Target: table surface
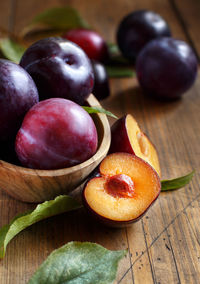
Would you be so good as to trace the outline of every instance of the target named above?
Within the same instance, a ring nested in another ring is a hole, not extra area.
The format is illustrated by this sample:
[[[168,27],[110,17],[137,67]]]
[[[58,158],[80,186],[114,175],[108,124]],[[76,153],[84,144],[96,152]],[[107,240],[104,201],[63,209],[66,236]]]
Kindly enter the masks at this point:
[[[26,282],[37,268],[53,250],[72,240],[96,242],[109,249],[123,249],[128,248],[128,255],[120,263],[116,283],[161,283],[184,283],[191,284],[200,282],[200,220],[199,216],[200,198],[199,178],[200,158],[200,129],[199,125],[200,117],[200,82],[199,77],[193,86],[180,101],[165,103],[154,101],[144,97],[138,85],[136,78],[111,79],[111,96],[101,104],[119,117],[126,113],[131,113],[138,121],[142,129],[150,136],[158,151],[162,170],[162,178],[171,178],[186,174],[196,168],[196,173],[191,183],[184,188],[173,192],[162,193],[157,201],[140,221],[127,228],[115,230],[106,228],[90,220],[83,211],[74,212],[51,218],[34,225],[19,234],[8,246],[6,256],[0,263],[0,284],[22,284]],[[174,37],[186,40],[195,48],[196,53],[200,56],[200,39],[198,27],[200,23],[199,17],[200,1],[196,0],[142,0],[123,0],[98,1],[90,0],[86,1],[76,0],[71,1],[57,0],[42,1],[38,0],[14,0],[10,1],[0,0],[0,27],[17,34],[36,14],[48,8],[68,4],[77,8],[84,18],[109,41],[114,41],[116,28],[121,18],[135,9],[151,9],[161,14],[170,24]],[[13,216],[30,208],[30,204],[26,204],[15,200],[0,191],[0,226],[9,222]]]

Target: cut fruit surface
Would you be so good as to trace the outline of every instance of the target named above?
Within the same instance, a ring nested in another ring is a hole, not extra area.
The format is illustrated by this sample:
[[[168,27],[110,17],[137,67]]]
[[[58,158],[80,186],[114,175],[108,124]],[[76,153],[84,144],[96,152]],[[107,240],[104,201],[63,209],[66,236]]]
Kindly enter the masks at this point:
[[[141,158],[147,162],[155,169],[159,176],[161,176],[161,171],[157,152],[154,146],[150,140],[141,130],[138,125],[138,124],[132,115],[128,114],[120,119],[114,123],[111,129],[112,137],[111,142],[110,153],[119,152],[124,152],[128,153],[133,154]]]
[[[123,224],[123,222],[131,223],[139,219],[156,199],[160,192],[161,187],[160,184],[160,180],[155,170],[146,162],[137,156],[126,153],[114,153],[107,156],[101,163],[99,168],[101,177],[96,177],[90,180],[86,185],[83,194],[84,202],[90,210],[94,212],[96,216],[113,222],[115,226],[115,222]],[[113,188],[115,182],[116,183],[116,190],[114,195],[113,193],[114,189]],[[120,196],[120,186],[123,193]],[[109,183],[111,182],[110,189],[109,191]],[[114,184],[111,180],[114,179]]]

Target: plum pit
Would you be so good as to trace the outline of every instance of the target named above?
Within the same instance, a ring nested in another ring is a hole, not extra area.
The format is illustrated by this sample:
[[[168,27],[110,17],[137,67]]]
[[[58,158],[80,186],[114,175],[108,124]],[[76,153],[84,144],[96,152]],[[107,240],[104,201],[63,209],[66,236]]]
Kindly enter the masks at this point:
[[[105,185],[105,188],[108,193],[109,194],[115,197],[125,198],[129,198],[133,197],[135,192],[134,189],[134,183],[130,177],[124,174],[118,174],[108,178]]]

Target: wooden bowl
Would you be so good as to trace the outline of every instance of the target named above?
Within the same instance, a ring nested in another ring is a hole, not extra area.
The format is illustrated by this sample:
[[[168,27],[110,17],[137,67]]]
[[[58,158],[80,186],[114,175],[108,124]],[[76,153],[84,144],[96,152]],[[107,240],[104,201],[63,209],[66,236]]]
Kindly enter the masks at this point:
[[[67,194],[70,192],[83,182],[86,178],[96,167],[106,155],[109,149],[111,139],[110,128],[106,115],[98,113],[92,115],[94,121],[98,132],[98,149],[94,156],[80,164],[72,167],[55,170],[38,170],[26,168],[19,166],[0,160],[0,188],[12,197],[25,202],[32,202],[36,203],[51,199],[61,194]],[[92,93],[87,100],[88,104],[91,106],[101,106]]]

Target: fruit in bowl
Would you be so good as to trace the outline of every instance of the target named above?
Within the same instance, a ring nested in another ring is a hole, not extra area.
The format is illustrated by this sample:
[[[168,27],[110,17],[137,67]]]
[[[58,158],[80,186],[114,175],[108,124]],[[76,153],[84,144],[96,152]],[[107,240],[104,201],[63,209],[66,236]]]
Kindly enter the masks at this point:
[[[70,149],[74,150],[77,159],[87,159],[77,165],[64,168],[50,170],[34,169],[20,166],[1,160],[0,167],[0,188],[12,197],[25,202],[40,202],[51,199],[61,194],[68,194],[85,180],[88,175],[92,172],[106,155],[110,145],[110,127],[106,115],[97,113],[92,115],[93,120],[95,124],[98,135],[98,147],[93,156],[87,158],[85,151],[91,146],[92,152],[96,146],[96,136],[93,123],[87,118],[87,114],[71,104],[70,108],[75,113],[60,112],[60,117],[58,119],[58,125],[54,124],[59,109],[51,109],[54,117],[49,116],[45,119],[42,112],[40,117],[33,119],[36,114],[33,114],[35,107],[30,113],[31,119],[25,119],[20,132],[19,132],[16,144],[16,148],[21,159],[27,159],[25,163],[29,162],[33,163],[32,156],[34,152],[42,164],[46,163],[50,156],[50,162],[53,163],[53,167],[58,167],[63,166],[63,157],[59,156],[60,147],[64,150],[64,154],[69,153],[69,149],[66,149],[67,139],[71,140]],[[64,116],[70,121],[68,127],[78,133],[80,138],[82,135],[79,147],[75,140],[71,137],[67,137],[65,128],[68,122],[63,121]],[[100,107],[99,103],[91,93],[87,100],[88,105]],[[86,144],[88,137],[84,137],[82,131],[86,133],[92,132],[92,140],[90,145]],[[85,143],[85,147],[79,158],[78,147],[82,150],[82,146],[81,143]],[[70,120],[73,116],[78,120],[77,129],[75,124]],[[58,142],[54,135],[54,129],[58,136]],[[41,101],[38,105],[44,105],[45,101]],[[87,124],[83,127],[81,121],[82,120]],[[56,98],[49,100],[65,100]],[[67,106],[64,104],[59,110]],[[49,130],[45,127],[48,125],[50,126]],[[36,105],[36,113],[39,106]],[[80,112],[80,115],[77,119],[76,117]],[[51,150],[55,152],[53,156]],[[43,111],[47,114],[48,110]],[[91,129],[87,128],[90,124]],[[23,127],[26,131],[23,133]],[[24,146],[23,150],[20,146]],[[29,133],[29,130],[34,131]],[[59,149],[56,148],[59,144]],[[38,128],[34,129],[36,125]],[[38,139],[37,143],[36,145],[36,139]]]
[[[120,24],[117,31],[117,42],[120,49],[123,55],[131,61],[135,61],[139,53],[145,45],[153,39],[166,36],[166,37],[170,37],[171,33],[168,25],[166,21],[158,14],[152,11],[146,10],[139,10],[131,13],[124,18],[123,19]]]
[[[102,62],[106,61],[109,57],[108,48],[106,43],[100,34],[92,30],[85,29],[81,28],[83,29],[73,29],[64,34],[63,37],[75,43],[81,47],[85,52],[88,56],[91,59]]]
[[[110,95],[110,91],[108,75],[106,69],[102,63],[92,60],[92,65],[94,73],[94,82],[93,93],[98,100],[102,100],[106,98]]]
[[[16,152],[21,164],[28,168],[43,169],[55,169],[71,167],[81,163],[87,160],[94,155],[97,149],[98,141],[97,133],[95,125],[90,115],[80,106],[72,101],[60,98],[52,98],[40,102],[28,111],[18,132],[16,139]]]
[[[93,80],[94,80],[92,67],[89,59],[83,50],[76,44],[61,38],[51,37],[49,38],[42,39],[36,42],[27,49],[21,59],[20,64],[32,77],[38,89],[40,100],[56,97],[68,99],[82,105],[92,91],[93,87]]]
[[[26,113],[32,106],[38,102],[39,98],[37,89],[34,82],[28,73],[20,66],[14,63],[4,59],[0,59],[0,142],[4,141],[13,140],[19,128]]]
[[[126,153],[114,153],[107,156],[101,163],[99,167],[99,171],[100,175],[89,180],[84,187],[82,194],[84,204],[89,213],[103,223],[110,226],[117,227],[122,227],[130,224],[140,219],[158,197],[161,189],[161,186],[159,177],[155,170],[146,162],[140,158],[134,155]]]
[[[111,130],[111,144],[110,148],[109,153],[124,152],[132,154],[137,156],[141,158],[147,162],[155,169],[159,176],[161,176],[161,171],[158,156],[156,149],[150,140],[141,130],[136,121],[132,115],[129,114],[124,116],[119,119],[112,125]]]
[[[192,49],[186,42],[179,40],[171,38],[159,38],[161,39],[156,39],[147,44],[142,50],[137,59],[136,66],[136,71],[138,80],[141,86],[148,95],[154,96],[160,99],[175,99],[179,98],[191,87],[195,80],[197,75],[198,65],[197,59]]]

